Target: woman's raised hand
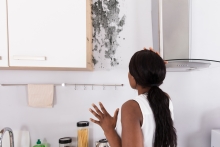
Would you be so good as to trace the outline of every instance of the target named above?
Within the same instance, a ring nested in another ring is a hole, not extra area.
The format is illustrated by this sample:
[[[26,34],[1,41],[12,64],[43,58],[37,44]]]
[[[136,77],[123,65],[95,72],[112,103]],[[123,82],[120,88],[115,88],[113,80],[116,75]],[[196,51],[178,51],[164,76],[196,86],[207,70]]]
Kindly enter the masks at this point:
[[[99,103],[101,110],[94,104],[92,104],[92,105],[95,110],[94,110],[90,108],[89,111],[99,120],[95,120],[91,118],[90,119],[92,122],[97,124],[102,128],[105,133],[106,133],[115,129],[117,121],[117,117],[118,115],[119,109],[116,109],[116,110],[113,117],[107,112],[105,108],[101,102],[99,102]]]

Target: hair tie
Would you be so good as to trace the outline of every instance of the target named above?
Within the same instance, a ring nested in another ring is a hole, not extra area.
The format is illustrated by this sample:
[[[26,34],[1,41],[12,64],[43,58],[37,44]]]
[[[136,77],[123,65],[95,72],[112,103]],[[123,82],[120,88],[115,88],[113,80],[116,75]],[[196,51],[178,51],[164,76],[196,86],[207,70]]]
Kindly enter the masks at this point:
[[[148,86],[153,87],[158,87],[164,82],[157,84],[151,84]]]

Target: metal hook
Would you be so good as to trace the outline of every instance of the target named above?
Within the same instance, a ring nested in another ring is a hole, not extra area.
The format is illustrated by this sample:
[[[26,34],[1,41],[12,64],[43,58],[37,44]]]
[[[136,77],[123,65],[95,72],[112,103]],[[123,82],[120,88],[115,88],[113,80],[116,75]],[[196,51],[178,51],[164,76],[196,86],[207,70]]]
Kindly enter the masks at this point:
[[[116,84],[115,86],[115,91],[116,89]]]
[[[76,89],[76,83],[75,85],[75,91]]]
[[[93,84],[92,86],[92,91],[93,89]]]
[[[84,84],[84,90],[86,90],[86,86]]]
[[[105,90],[105,86],[103,84],[103,90]]]

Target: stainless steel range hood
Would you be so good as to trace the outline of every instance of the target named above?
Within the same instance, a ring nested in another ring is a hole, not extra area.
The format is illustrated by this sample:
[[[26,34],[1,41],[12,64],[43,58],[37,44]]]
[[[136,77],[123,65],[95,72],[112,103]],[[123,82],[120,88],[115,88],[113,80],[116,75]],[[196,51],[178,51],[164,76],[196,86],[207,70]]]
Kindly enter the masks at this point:
[[[192,15],[193,10],[192,9],[193,4],[191,0],[160,0],[158,1],[152,1],[153,34],[154,46],[155,50],[159,49],[159,51],[164,60],[168,61],[167,67],[167,71],[189,71],[201,69],[211,67],[213,62],[217,63],[220,62],[215,59],[206,58],[195,52],[196,51],[200,51],[196,48],[194,52],[194,47],[198,48],[192,40],[198,39],[195,36],[196,31],[197,28],[194,23],[192,19],[194,14]],[[212,54],[214,53],[207,50],[207,54]],[[155,9],[157,5],[159,9]],[[154,18],[157,16],[158,20]],[[220,53],[218,58],[220,60]],[[197,16],[196,12],[194,12]],[[197,21],[199,20],[194,20]]]

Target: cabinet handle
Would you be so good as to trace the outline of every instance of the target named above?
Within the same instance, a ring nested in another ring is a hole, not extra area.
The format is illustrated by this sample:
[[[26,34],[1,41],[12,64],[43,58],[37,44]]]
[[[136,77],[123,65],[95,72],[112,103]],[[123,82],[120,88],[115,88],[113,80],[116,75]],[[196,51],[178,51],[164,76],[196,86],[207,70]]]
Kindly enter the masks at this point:
[[[42,56],[13,56],[13,59],[16,60],[31,60],[44,61],[46,60],[46,57]]]
[[[0,55],[0,60],[2,60],[2,57]]]

